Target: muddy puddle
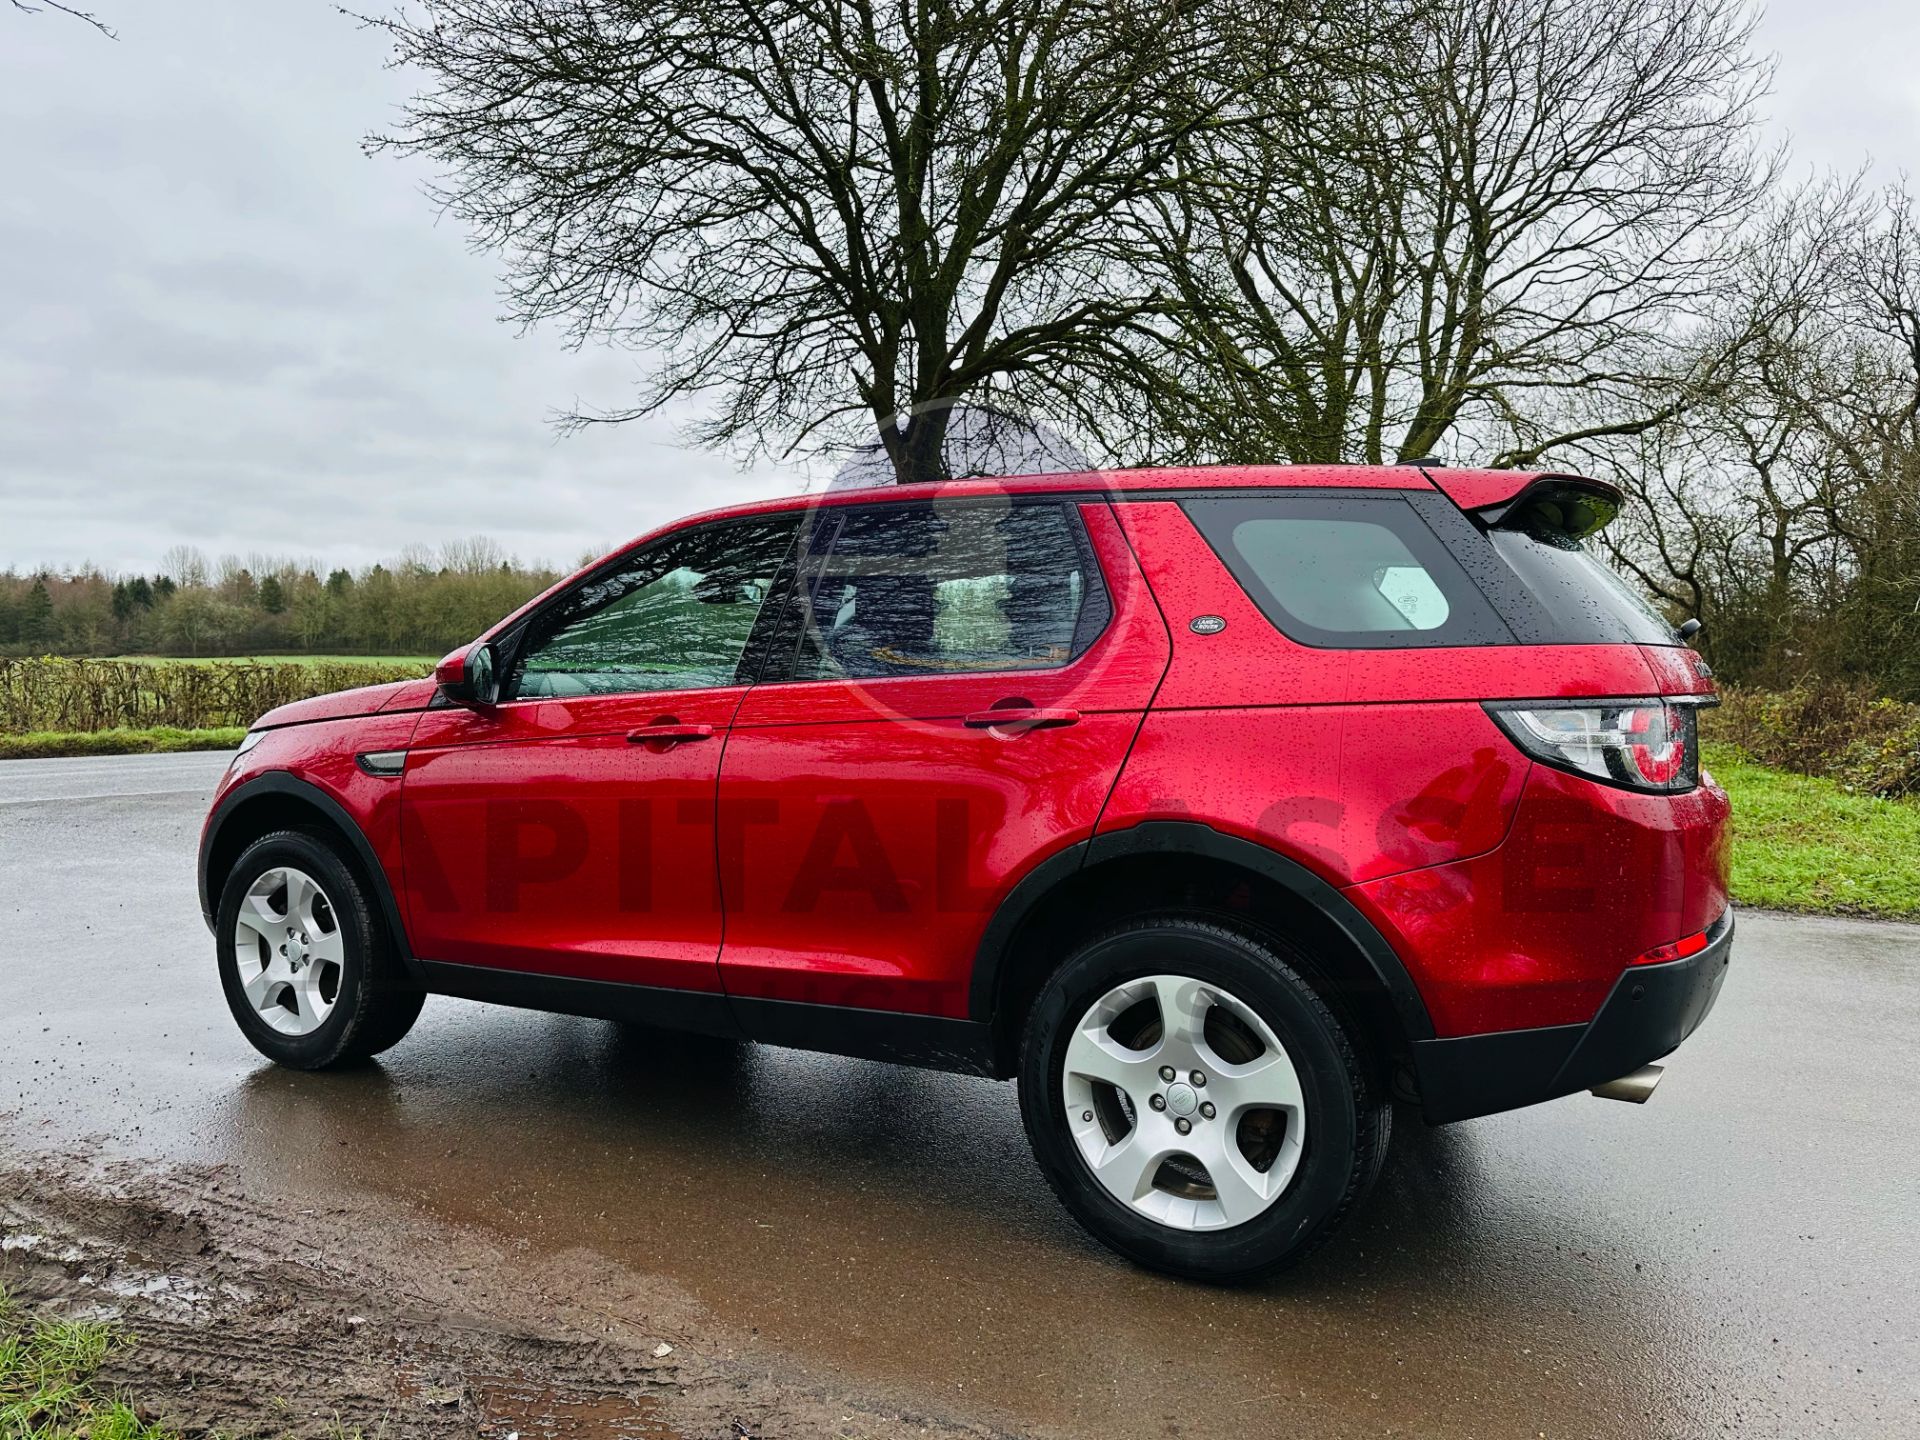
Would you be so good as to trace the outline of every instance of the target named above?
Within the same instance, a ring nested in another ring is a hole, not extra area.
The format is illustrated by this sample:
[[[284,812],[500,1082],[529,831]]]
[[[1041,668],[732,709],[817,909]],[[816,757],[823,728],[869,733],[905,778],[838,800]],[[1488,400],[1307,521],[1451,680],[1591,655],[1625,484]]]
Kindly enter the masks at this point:
[[[112,1320],[133,1343],[110,1358],[100,1380],[137,1398],[146,1416],[189,1434],[332,1440],[344,1431],[387,1440],[460,1436],[498,1440],[702,1440],[799,1435],[987,1440],[1003,1431],[872,1403],[729,1350],[708,1331],[696,1345],[655,1338],[696,1328],[703,1318],[681,1298],[583,1255],[546,1264],[537,1279],[524,1256],[476,1247],[473,1237],[402,1216],[285,1205],[235,1194],[211,1171],[151,1172],[74,1155],[43,1157],[30,1171],[0,1170],[0,1284],[35,1314]]]

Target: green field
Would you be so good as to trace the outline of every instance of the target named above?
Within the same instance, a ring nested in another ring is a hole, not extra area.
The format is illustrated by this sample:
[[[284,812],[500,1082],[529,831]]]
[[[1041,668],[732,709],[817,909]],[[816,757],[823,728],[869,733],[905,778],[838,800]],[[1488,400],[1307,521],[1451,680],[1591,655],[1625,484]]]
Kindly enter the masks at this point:
[[[423,674],[439,661],[437,656],[391,656],[314,654],[310,655],[273,655],[198,657],[145,655],[123,655],[104,658],[119,662],[161,665],[205,664],[228,665],[259,664],[342,665],[366,665],[387,667],[418,666]]]
[[[1738,903],[1772,909],[1920,920],[1920,800],[1889,800],[1849,793],[1833,781],[1788,773],[1747,762],[1736,749],[1712,744],[1705,747],[1705,764],[1729,793],[1733,804],[1733,892]]]
[[[88,732],[35,731],[22,733],[0,732],[0,759],[16,759],[219,750],[236,748],[246,732],[244,727],[193,729],[155,727],[146,729],[117,728]]]

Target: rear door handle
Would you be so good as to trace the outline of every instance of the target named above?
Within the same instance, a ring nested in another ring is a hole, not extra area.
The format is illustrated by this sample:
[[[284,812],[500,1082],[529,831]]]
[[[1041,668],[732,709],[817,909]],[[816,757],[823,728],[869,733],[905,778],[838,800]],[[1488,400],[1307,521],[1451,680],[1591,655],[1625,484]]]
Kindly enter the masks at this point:
[[[714,727],[709,724],[684,724],[677,722],[662,722],[636,728],[627,732],[627,742],[638,744],[667,744],[705,740],[713,737]]]
[[[987,728],[1012,727],[1022,730],[1065,727],[1078,723],[1081,718],[1080,712],[1070,708],[1010,707],[973,712],[964,717],[964,724],[969,728]]]

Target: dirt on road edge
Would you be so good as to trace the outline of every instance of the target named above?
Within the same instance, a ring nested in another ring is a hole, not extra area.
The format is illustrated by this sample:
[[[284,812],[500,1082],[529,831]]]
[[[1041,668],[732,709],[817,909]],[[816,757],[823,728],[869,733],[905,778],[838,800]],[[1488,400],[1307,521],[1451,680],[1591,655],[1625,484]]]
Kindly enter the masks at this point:
[[[154,1418],[187,1434],[327,1438],[358,1429],[370,1440],[449,1436],[701,1440],[705,1437],[991,1437],[1007,1432],[848,1391],[843,1377],[811,1375],[782,1356],[757,1350],[753,1337],[715,1334],[694,1302],[671,1286],[584,1251],[534,1258],[505,1241],[404,1214],[374,1215],[344,1208],[296,1208],[245,1194],[232,1175],[217,1169],[158,1172],[76,1156],[0,1158],[0,1282],[28,1307],[68,1316],[115,1318],[136,1339],[99,1378],[130,1393]]]

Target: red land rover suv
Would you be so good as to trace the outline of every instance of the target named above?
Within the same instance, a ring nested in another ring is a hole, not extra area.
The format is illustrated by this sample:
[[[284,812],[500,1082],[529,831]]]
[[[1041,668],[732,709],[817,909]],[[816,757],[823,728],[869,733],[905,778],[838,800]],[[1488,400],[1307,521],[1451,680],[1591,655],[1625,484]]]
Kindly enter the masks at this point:
[[[1039,1166],[1068,1208],[1101,1240],[1144,1265],[1214,1280],[1254,1277],[1299,1258],[1355,1206],[1381,1165],[1395,1094],[1445,1123],[1593,1088],[1636,1097],[1714,1002],[1730,952],[1725,795],[1698,767],[1696,714],[1713,695],[1706,666],[1583,543],[1617,511],[1618,492],[1581,477],[1443,469],[1261,467],[1059,475],[829,494],[727,509],[664,528],[554,587],[419,681],[323,696],[263,716],[219,787],[201,842],[198,880],[228,1002],[248,1040],[280,1064],[318,1069],[392,1047],[436,993],[1014,1078]]]

